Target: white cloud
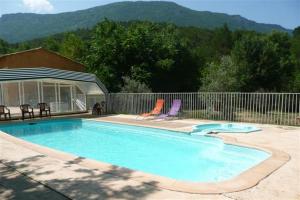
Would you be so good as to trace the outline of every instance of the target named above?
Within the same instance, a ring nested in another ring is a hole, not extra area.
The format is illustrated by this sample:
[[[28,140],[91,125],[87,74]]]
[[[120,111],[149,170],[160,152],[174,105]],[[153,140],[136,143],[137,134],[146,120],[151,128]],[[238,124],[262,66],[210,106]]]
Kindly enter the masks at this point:
[[[48,13],[52,12],[54,8],[52,4],[47,0],[22,0],[25,7],[29,9],[31,12],[40,13]]]

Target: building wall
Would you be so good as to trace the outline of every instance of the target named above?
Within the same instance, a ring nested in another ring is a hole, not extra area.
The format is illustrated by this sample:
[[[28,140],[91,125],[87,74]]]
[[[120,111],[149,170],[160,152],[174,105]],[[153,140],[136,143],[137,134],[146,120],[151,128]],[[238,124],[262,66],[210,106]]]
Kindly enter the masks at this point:
[[[22,68],[31,67],[29,68],[38,67],[46,67],[59,69],[73,71],[83,72],[85,71],[85,67],[81,64],[64,57],[57,54],[56,53],[39,48],[40,49],[35,49],[17,53],[8,55],[3,55],[5,56],[0,57],[0,69],[7,68],[7,69],[14,68]]]

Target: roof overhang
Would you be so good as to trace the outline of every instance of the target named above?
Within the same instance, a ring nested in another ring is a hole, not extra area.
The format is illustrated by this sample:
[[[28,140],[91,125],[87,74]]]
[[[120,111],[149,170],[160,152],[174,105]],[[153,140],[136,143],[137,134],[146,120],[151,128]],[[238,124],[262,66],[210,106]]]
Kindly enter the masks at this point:
[[[0,69],[0,82],[21,81],[40,80],[38,79],[47,80],[54,80],[57,82],[71,82],[81,88],[86,94],[91,95],[104,94],[108,93],[107,89],[101,81],[93,74],[88,73],[78,72],[48,68],[42,67],[40,68],[29,68],[7,69]]]

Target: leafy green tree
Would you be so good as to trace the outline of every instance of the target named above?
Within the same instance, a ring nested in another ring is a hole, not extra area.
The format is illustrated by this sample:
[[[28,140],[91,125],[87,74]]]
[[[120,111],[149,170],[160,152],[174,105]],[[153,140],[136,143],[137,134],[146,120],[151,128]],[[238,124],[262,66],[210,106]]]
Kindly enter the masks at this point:
[[[296,28],[295,28],[293,32],[293,36],[291,42],[291,53],[294,60],[295,61],[298,68],[299,70],[300,64],[300,26]]]
[[[293,36],[296,37],[300,37],[300,26],[296,27],[293,31]]]
[[[193,62],[196,60],[192,55],[188,48],[187,44],[179,35],[175,26],[166,24],[159,24],[147,22],[135,22],[125,26],[118,23],[105,20],[96,27],[86,59],[86,65],[89,66],[89,71],[96,73],[104,82],[110,91],[119,91],[123,84],[122,77],[126,76],[131,79],[150,86],[155,91],[187,91],[197,87],[196,81],[198,71]]]
[[[229,29],[226,23],[222,26],[224,27],[218,28],[214,31],[213,37],[211,43],[213,46],[217,56],[230,54],[231,49],[233,44],[232,33]]]
[[[50,37],[46,38],[43,42],[42,47],[43,47],[49,50],[53,51],[58,52],[60,48],[60,44],[57,40],[52,37]]]
[[[289,35],[275,32],[270,35],[266,36],[262,36],[257,34],[248,34],[242,37],[241,40],[237,41],[232,51],[232,55],[239,68],[238,71],[238,76],[242,85],[241,86],[241,91],[256,91],[260,90],[271,91],[279,91],[283,88],[286,83],[287,79],[292,75],[288,72],[292,71],[293,66],[289,56],[290,40]]]
[[[128,77],[123,77],[124,85],[121,90],[121,92],[128,93],[150,93],[151,91],[151,89],[145,84],[135,80],[131,79]]]
[[[126,75],[124,72],[125,71],[123,67],[124,57],[122,45],[121,45],[124,39],[124,35],[125,29],[118,23],[106,20],[95,27],[91,42],[90,41],[88,52],[85,58],[85,62],[89,72],[95,73],[111,92],[119,91],[122,85],[122,77]]]
[[[238,73],[238,68],[231,58],[230,56],[223,56],[220,60],[219,62],[215,62],[209,63],[207,67],[203,70],[202,85],[200,89],[201,91],[216,92],[231,92],[240,91],[240,83],[237,75]]]
[[[300,62],[300,27],[296,28],[291,35],[280,32],[266,34],[243,30],[230,31],[226,24],[222,27],[213,30],[194,27],[178,27],[172,24],[135,21],[121,23],[105,20],[92,29],[82,29],[62,34],[56,34],[50,37],[37,39],[16,44],[8,44],[0,39],[0,54],[25,50],[42,46],[48,49],[62,54],[72,59],[83,62],[87,67],[87,71],[96,74],[111,92],[128,91],[148,91],[147,88],[155,92],[184,92],[201,90],[210,91],[258,91],[299,92]]]
[[[271,34],[267,36],[267,40],[268,38],[276,47],[275,56],[277,56],[279,61],[277,64],[278,67],[276,76],[278,76],[278,85],[276,91],[287,91],[289,90],[288,85],[289,82],[293,76],[297,69],[296,68],[296,63],[295,63],[291,54],[291,47],[292,41],[290,35],[287,34],[289,33],[276,32],[272,32]]]
[[[293,75],[293,77],[290,82],[290,86],[289,91],[298,92],[300,92],[300,26],[296,28],[295,28],[293,32],[293,37],[291,41],[291,54],[295,68]]]
[[[300,90],[300,69],[298,69],[293,75],[289,84],[289,90],[287,91],[292,92],[298,92],[299,94]]]
[[[8,43],[1,39],[0,40],[0,55],[5,54],[7,54],[9,50],[9,46]]]
[[[16,52],[21,51],[28,50],[33,48],[30,43],[31,42],[22,42],[24,43],[19,43],[15,49]]]
[[[80,61],[84,55],[85,45],[84,43],[79,37],[72,33],[67,33],[64,38],[59,50],[60,53],[65,56],[72,59]]]
[[[133,78],[146,83],[155,91],[188,91],[196,88],[195,83],[197,79],[197,66],[194,65],[194,59],[188,48],[186,41],[182,39],[176,27],[168,24],[157,24],[146,22],[137,22],[128,27],[126,38],[124,42],[125,56],[130,69],[130,74]],[[137,77],[137,72],[139,72]]]

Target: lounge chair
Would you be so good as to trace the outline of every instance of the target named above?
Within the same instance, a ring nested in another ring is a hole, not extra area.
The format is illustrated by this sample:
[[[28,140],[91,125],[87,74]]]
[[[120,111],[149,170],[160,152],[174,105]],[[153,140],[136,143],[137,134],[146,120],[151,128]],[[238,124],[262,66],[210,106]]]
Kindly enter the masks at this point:
[[[181,106],[181,102],[182,103],[180,99],[175,99],[175,101],[174,99],[171,107],[168,113],[159,115],[156,119],[165,119],[169,117],[178,117]]]
[[[106,102],[104,101],[102,101],[100,105],[100,103],[96,103],[93,107],[92,114],[95,115],[102,115],[104,113]]]
[[[44,112],[46,117],[49,115],[51,118],[51,110],[47,103],[38,103],[37,106],[39,107],[40,111],[40,118],[44,117],[43,116],[43,112]]]
[[[0,105],[0,120],[1,118],[1,117],[3,114],[6,121],[8,115],[9,119],[11,119],[10,109],[9,109],[5,106],[4,105]]]
[[[153,116],[158,115],[160,114],[164,104],[164,99],[157,99],[157,100],[156,104],[154,108],[151,112],[147,113],[144,113],[138,116],[137,118],[140,117],[144,117],[142,118]]]
[[[22,114],[22,120],[26,119],[25,118],[25,114],[28,114],[29,116],[29,118],[34,118],[34,114],[33,109],[29,104],[22,104],[24,105],[20,105],[20,107]]]
[[[106,102],[105,101],[101,101],[101,113],[99,114],[105,114],[106,110]]]

